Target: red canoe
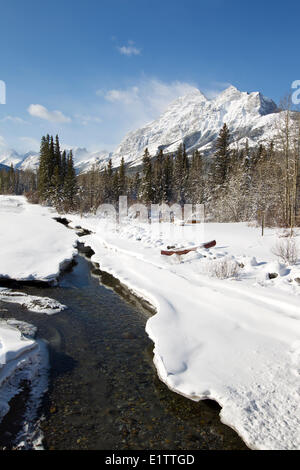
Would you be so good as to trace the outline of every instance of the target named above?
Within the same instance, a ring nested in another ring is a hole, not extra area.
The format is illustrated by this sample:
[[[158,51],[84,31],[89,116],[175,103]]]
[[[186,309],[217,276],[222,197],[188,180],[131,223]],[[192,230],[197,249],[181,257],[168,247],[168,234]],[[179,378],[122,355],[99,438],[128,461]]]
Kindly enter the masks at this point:
[[[184,249],[172,250],[162,250],[160,255],[171,256],[175,254],[180,255],[184,255],[190,252],[195,251],[200,248],[203,248],[208,249],[213,247],[216,246],[216,242],[215,240],[207,243],[204,243],[198,246]]]

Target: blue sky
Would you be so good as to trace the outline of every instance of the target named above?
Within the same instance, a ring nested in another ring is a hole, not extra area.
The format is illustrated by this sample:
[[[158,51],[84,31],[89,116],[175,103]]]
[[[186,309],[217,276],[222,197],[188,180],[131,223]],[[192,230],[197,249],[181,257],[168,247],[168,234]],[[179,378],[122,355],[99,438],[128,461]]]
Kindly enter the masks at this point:
[[[293,0],[282,2],[271,1],[203,0],[59,0],[0,0],[1,27],[0,32],[0,80],[5,81],[7,89],[6,104],[0,104],[0,151],[8,147],[23,151],[38,148],[41,135],[47,133],[59,134],[64,144],[85,147],[94,150],[113,150],[127,132],[156,118],[168,103],[194,86],[211,96],[231,83],[243,91],[260,91],[277,102],[289,92],[292,82],[300,78],[299,61],[300,37],[300,3]]]

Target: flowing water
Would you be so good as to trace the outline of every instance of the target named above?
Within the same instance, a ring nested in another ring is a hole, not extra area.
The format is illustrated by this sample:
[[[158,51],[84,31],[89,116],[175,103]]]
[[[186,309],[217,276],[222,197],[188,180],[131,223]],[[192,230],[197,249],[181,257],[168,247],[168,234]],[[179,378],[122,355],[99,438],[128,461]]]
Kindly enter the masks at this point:
[[[38,327],[38,337],[48,341],[51,368],[49,390],[46,395],[41,413],[45,416],[42,425],[45,449],[98,449],[113,450],[132,449],[183,450],[206,449],[247,449],[244,444],[234,431],[220,422],[218,405],[211,401],[195,403],[170,391],[158,378],[153,363],[153,344],[145,332],[145,322],[152,313],[129,293],[117,280],[95,268],[89,260],[80,255],[76,259],[76,265],[62,276],[58,287],[44,287],[20,286],[20,290],[29,294],[51,297],[68,306],[67,310],[52,316],[30,312],[17,305],[2,304],[6,311],[0,312],[3,318],[14,318],[31,323]],[[12,402],[12,411],[0,427],[0,447],[9,447],[9,443],[17,429],[26,391]]]

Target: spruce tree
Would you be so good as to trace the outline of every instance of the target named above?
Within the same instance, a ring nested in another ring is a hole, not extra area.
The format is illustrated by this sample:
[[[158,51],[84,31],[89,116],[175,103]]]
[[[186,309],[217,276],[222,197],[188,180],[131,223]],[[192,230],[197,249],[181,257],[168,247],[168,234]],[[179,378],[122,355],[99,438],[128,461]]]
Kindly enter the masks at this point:
[[[112,201],[113,203],[117,203],[120,195],[119,190],[119,173],[116,169],[113,174],[112,183]]]
[[[113,172],[112,161],[110,157],[107,167],[105,168],[104,177],[104,201],[108,203],[112,203],[113,201],[114,196],[113,185]]]
[[[131,200],[135,201],[138,199],[140,191],[141,180],[139,171],[134,176],[131,183],[130,187],[130,191],[129,195]]]
[[[188,189],[188,199],[190,203],[195,204],[199,204],[203,203],[204,199],[204,166],[202,156],[198,150],[195,150],[192,155],[189,174]]]
[[[8,174],[9,182],[9,192],[10,194],[14,194],[15,192],[15,173],[13,164],[11,164],[10,167]]]
[[[188,184],[189,172],[189,164],[188,157],[186,152],[185,145],[180,144],[178,148],[175,156],[174,171],[174,194],[176,202],[183,205],[187,202]]]
[[[61,169],[61,153],[60,148],[59,139],[58,135],[56,135],[54,147],[54,166],[59,168],[60,171]]]
[[[140,196],[142,201],[146,204],[150,204],[152,202],[153,198],[153,179],[152,168],[151,157],[149,153],[148,148],[146,148],[144,153],[143,160],[143,174],[141,186],[141,192]]]
[[[153,178],[154,182],[153,183],[154,189],[153,200],[152,202],[157,204],[161,204],[163,199],[163,170],[164,156],[163,151],[164,150],[160,149],[154,163],[154,167],[153,172],[154,173]]]
[[[122,157],[120,166],[118,174],[118,192],[119,196],[121,195],[125,195],[126,193],[126,174],[124,158]]]
[[[52,177],[54,172],[55,164],[56,166],[55,156],[54,141],[53,136],[50,136],[49,155],[48,167],[49,175],[49,181],[51,182]]]
[[[51,202],[57,210],[60,210],[60,208],[62,201],[62,191],[61,176],[60,169],[58,165],[56,165],[52,176],[51,181],[50,200]]]
[[[229,151],[230,138],[231,138],[229,130],[225,122],[222,128],[217,139],[216,144],[216,149],[214,165],[213,172],[214,180],[214,184],[215,188],[220,189],[224,189],[226,182],[227,174],[230,158],[230,149]]]
[[[75,198],[77,191],[77,183],[73,160],[73,154],[71,149],[70,151],[67,160],[67,170],[65,179],[64,184],[63,192],[64,194],[64,205],[67,210],[70,209],[72,210],[74,208]]]
[[[162,202],[166,203],[170,203],[172,199],[172,189],[173,167],[173,159],[172,157],[168,155],[164,160],[163,164],[162,175]]]
[[[61,157],[61,175],[62,184],[63,186],[64,182],[66,176],[67,170],[67,162],[66,151],[64,150]]]
[[[48,137],[43,136],[41,140],[40,151],[39,167],[38,172],[38,191],[39,197],[41,201],[45,201],[47,198],[49,186],[49,141]]]

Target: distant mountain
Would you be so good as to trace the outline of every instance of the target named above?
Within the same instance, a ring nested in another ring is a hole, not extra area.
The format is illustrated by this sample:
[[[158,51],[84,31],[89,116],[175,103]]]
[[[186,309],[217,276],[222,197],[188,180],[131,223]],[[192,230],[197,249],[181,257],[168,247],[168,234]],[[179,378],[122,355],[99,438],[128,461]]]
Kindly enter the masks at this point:
[[[73,147],[74,161],[78,173],[85,172],[91,169],[93,165],[103,168],[112,157],[113,167],[118,167],[123,157],[128,167],[135,167],[141,164],[144,151],[146,146],[153,157],[161,147],[167,153],[175,151],[180,143],[184,143],[189,154],[196,148],[206,155],[213,151],[215,142],[221,128],[226,123],[233,137],[235,145],[243,145],[248,138],[249,147],[262,143],[269,142],[276,134],[276,123],[279,111],[275,102],[258,92],[249,93],[240,91],[231,85],[214,99],[208,99],[196,88],[186,95],[179,98],[170,104],[164,113],[156,120],[141,128],[127,134],[115,151],[111,153],[106,151],[90,152],[85,148]],[[13,163],[15,167],[22,169],[38,169],[39,155],[35,152],[29,152],[25,155],[20,155],[13,149],[0,155],[0,163],[7,165]]]
[[[32,151],[25,154],[20,154],[13,149],[9,149],[2,152],[0,152],[0,164],[10,167],[12,163],[15,168],[26,170],[24,169],[29,169],[33,170],[38,168],[39,160],[39,153]]]
[[[86,148],[74,147],[72,149],[74,157],[74,162],[77,173],[85,172],[89,170],[94,166],[100,166],[101,168],[107,164],[112,154],[106,151],[89,152]],[[39,153],[32,151],[22,155],[11,149],[0,154],[0,164],[11,166],[12,163],[15,169],[37,171],[39,164]],[[70,151],[70,148],[64,150]]]
[[[93,166],[103,168],[108,162],[112,154],[107,151],[89,152],[86,148],[74,147],[72,149],[74,157],[74,165],[77,173],[82,173],[92,169]],[[71,149],[66,149],[68,152]]]
[[[28,170],[35,171],[38,169],[39,165],[39,157],[40,159],[39,153],[32,151],[28,152],[23,157],[19,164],[17,166],[18,169],[23,170]]]
[[[24,155],[22,155],[18,154],[15,150],[11,149],[9,149],[0,153],[0,163],[4,165],[11,166],[12,163],[14,167],[17,167],[22,161],[24,157]]]

